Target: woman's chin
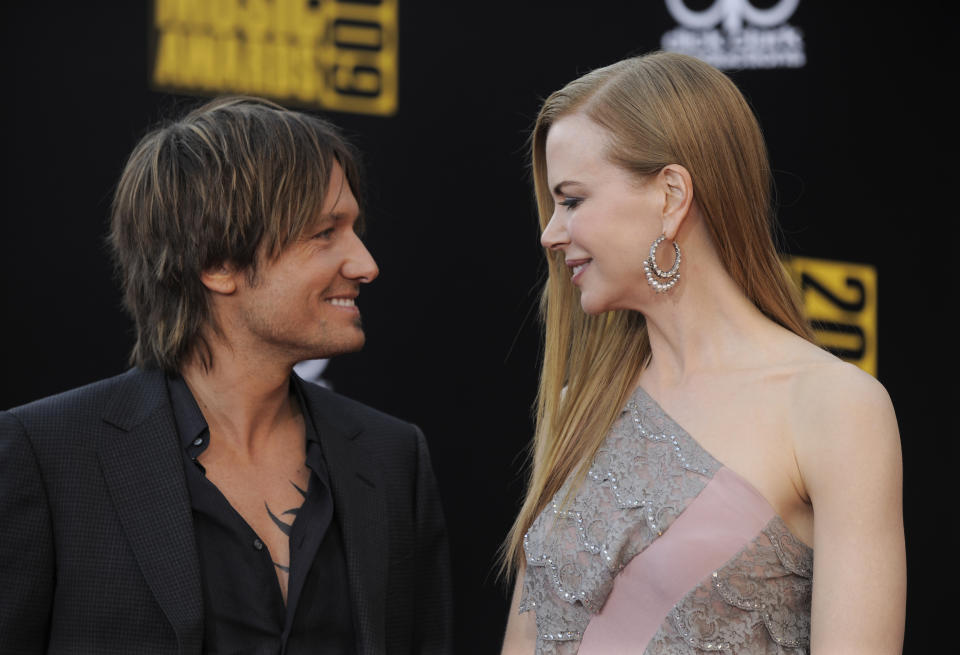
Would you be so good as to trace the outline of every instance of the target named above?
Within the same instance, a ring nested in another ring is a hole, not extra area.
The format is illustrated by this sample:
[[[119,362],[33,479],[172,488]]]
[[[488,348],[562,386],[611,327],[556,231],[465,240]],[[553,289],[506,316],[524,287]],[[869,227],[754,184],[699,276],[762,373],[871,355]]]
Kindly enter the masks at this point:
[[[593,316],[605,313],[610,310],[606,303],[595,301],[583,296],[582,295],[580,301],[582,310],[587,314]]]

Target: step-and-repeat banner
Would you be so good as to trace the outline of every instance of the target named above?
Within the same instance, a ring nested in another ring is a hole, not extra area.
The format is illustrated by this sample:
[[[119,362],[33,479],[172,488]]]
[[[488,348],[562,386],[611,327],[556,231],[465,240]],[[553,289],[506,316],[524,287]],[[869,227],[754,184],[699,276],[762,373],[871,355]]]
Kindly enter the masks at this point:
[[[398,56],[398,0],[315,2],[299,0],[248,1],[224,0],[155,0],[153,20],[154,49],[151,81],[156,89],[205,95],[237,93],[265,96],[290,105],[386,116],[397,112],[399,79]],[[666,0],[665,7],[676,24],[662,34],[660,45],[663,49],[686,53],[726,70],[800,68],[807,63],[803,33],[791,20],[801,0],[784,0],[758,7],[748,0],[718,1],[693,9],[682,0]],[[805,256],[786,257],[785,262],[801,291],[819,344],[876,376],[877,370],[877,275],[872,265],[816,259],[816,252]]]

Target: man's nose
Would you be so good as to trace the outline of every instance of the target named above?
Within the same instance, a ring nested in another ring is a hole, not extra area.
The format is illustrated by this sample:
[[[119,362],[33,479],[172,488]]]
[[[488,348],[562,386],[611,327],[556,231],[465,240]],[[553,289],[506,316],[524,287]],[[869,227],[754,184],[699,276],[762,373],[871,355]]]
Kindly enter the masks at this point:
[[[547,225],[543,231],[540,240],[543,247],[550,250],[557,250],[561,249],[568,244],[569,240],[566,229],[565,221],[557,215],[556,210]]]
[[[342,270],[344,277],[363,283],[368,283],[374,280],[379,274],[379,270],[377,265],[371,254],[361,239],[357,235],[353,235],[354,243],[351,248],[348,258],[345,262]]]

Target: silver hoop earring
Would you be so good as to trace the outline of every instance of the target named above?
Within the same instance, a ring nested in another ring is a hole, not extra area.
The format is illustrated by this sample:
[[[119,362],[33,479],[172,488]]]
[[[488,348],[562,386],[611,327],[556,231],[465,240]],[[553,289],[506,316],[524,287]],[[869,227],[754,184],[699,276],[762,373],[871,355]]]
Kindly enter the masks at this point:
[[[680,279],[679,268],[681,260],[681,253],[678,245],[674,240],[673,245],[675,253],[675,261],[672,266],[667,272],[660,269],[656,262],[656,252],[658,247],[665,239],[665,235],[660,235],[651,245],[648,259],[644,260],[643,264],[648,284],[658,293],[663,293],[673,288]]]

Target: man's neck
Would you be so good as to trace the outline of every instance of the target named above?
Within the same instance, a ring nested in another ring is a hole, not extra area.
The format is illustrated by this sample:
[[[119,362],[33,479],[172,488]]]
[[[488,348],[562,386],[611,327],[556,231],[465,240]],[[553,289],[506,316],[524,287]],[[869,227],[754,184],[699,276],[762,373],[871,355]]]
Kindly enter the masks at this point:
[[[206,368],[195,358],[191,358],[180,371],[195,399],[211,431],[223,445],[238,453],[253,456],[270,442],[270,436],[279,428],[298,417],[299,409],[290,393],[290,366],[266,367],[247,362],[228,353],[216,353],[211,367]]]

